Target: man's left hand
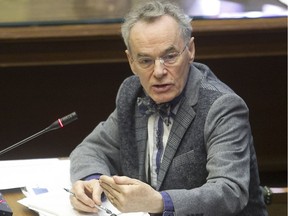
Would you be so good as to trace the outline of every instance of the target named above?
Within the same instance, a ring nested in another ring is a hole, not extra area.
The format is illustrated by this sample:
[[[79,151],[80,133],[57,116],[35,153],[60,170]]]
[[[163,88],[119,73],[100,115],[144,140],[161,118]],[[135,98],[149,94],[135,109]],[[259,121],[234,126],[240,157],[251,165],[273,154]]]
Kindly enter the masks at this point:
[[[119,211],[123,212],[140,212],[159,213],[163,212],[164,204],[160,192],[155,190],[149,185],[139,180],[130,178],[125,176],[115,176],[111,177],[102,175],[99,180],[100,185],[103,189],[106,196],[110,201]]]

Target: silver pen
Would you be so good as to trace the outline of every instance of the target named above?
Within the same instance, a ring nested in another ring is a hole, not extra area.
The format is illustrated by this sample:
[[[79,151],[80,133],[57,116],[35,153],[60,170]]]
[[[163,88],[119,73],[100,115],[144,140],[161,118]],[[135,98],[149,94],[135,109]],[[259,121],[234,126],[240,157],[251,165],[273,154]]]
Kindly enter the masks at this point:
[[[105,207],[101,205],[95,205],[95,206],[97,209],[105,211],[105,212],[111,216],[116,216],[118,215],[112,212],[112,211]],[[64,190],[74,196],[75,196],[75,193],[74,193],[68,189],[66,188],[64,188]]]

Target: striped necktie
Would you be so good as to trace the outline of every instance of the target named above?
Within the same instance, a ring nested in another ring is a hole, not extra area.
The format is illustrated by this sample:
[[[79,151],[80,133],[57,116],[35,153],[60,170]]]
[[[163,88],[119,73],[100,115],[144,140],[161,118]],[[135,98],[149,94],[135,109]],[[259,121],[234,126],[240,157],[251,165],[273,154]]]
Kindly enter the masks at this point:
[[[163,140],[164,129],[163,126],[163,121],[161,117],[159,116],[160,117],[156,118],[154,128],[155,128],[154,133],[153,151],[151,157],[152,155],[152,164],[149,163],[148,168],[148,178],[150,182],[152,187],[156,188],[157,186],[157,179],[159,172],[161,163],[161,159],[163,154],[164,149]]]
[[[159,118],[158,121],[156,133],[156,145],[157,149],[156,158],[156,162],[155,160],[156,166],[153,168],[156,168],[156,172],[158,176],[161,162],[161,160],[163,152],[163,132],[164,134],[163,122],[162,118]]]

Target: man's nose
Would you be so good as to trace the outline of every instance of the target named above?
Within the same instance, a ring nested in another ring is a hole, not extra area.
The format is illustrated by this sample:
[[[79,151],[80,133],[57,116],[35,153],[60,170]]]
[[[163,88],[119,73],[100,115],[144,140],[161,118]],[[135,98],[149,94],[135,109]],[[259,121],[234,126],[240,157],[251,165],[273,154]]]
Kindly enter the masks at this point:
[[[161,78],[165,73],[165,67],[163,59],[159,58],[157,59],[155,59],[154,66],[154,74],[156,78]]]

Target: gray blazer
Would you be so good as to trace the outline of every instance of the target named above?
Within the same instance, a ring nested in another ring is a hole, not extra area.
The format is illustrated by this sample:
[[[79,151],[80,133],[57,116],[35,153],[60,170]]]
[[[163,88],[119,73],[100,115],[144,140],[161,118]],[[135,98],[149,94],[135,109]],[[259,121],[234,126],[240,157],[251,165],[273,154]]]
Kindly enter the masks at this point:
[[[244,101],[216,77],[208,67],[199,63],[193,63],[190,68],[189,75],[183,98],[173,123],[159,172],[157,190],[168,192],[173,202],[176,215],[233,216],[268,216],[265,206],[259,180],[257,163],[249,121],[249,111]],[[99,124],[71,154],[71,178],[72,182],[95,173],[110,175],[123,175],[139,179],[146,182],[145,163],[147,136],[147,117],[140,114],[136,102],[138,96],[144,93],[137,76],[131,76],[124,81],[119,89],[116,100],[116,108],[106,121]]]

